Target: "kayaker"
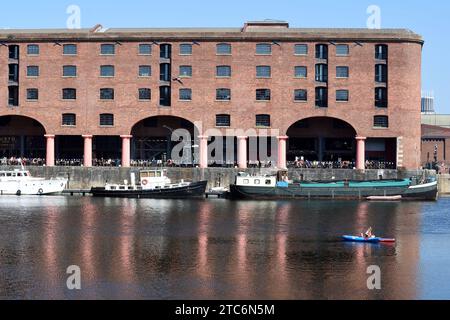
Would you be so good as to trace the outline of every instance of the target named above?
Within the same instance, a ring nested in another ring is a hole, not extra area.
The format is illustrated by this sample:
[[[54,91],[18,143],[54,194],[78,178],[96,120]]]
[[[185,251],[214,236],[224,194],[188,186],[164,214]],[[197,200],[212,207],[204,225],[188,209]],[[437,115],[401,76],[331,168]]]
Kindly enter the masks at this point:
[[[372,231],[373,231],[372,227],[370,227],[366,232],[365,234],[362,234],[362,237],[366,239],[370,239],[375,238],[375,236]]]

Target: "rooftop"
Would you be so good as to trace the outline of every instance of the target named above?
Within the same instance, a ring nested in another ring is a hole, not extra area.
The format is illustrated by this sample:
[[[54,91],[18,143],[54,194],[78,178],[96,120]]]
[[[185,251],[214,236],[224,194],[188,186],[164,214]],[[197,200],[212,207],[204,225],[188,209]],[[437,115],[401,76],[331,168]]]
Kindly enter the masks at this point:
[[[90,29],[0,29],[0,41],[16,42],[37,41],[71,41],[75,40],[82,41],[123,40],[138,41],[143,39],[160,40],[181,40],[185,39],[204,40],[227,39],[231,41],[236,40],[261,40],[265,39],[276,40],[297,40],[324,41],[328,40],[353,41],[399,41],[423,43],[422,37],[408,29],[375,29],[353,28],[290,28],[288,22],[273,20],[246,22],[243,28],[117,28],[103,29],[100,24]]]

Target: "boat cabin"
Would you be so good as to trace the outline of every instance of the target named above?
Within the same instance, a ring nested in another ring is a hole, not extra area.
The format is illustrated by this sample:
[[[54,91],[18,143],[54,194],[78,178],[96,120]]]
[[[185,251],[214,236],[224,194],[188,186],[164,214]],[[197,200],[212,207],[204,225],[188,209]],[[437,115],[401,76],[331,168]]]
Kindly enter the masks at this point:
[[[273,176],[249,176],[251,175],[243,176],[241,175],[236,178],[236,185],[240,186],[257,187],[264,187],[273,188],[277,186],[277,177]]]
[[[0,171],[0,179],[4,181],[5,180],[15,180],[26,179],[31,177],[31,175],[29,171],[21,170],[15,170],[13,171]]]

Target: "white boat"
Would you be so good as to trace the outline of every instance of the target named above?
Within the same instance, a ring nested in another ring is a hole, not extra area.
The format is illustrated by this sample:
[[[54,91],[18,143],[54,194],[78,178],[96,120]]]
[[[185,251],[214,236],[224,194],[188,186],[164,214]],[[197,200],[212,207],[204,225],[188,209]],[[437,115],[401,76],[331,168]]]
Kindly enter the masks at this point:
[[[22,169],[15,169],[17,170],[0,171],[0,195],[46,195],[60,193],[66,188],[68,180],[63,178],[50,179],[48,180],[44,178],[32,177],[29,171]]]

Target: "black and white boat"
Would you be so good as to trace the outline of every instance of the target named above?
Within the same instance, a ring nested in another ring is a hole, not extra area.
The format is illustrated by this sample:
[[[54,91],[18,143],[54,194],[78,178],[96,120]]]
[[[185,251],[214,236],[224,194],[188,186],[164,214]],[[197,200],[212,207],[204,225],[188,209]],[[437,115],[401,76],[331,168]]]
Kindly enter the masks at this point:
[[[149,170],[140,172],[140,184],[135,182],[136,179],[133,173],[131,177],[131,183],[126,182],[122,185],[116,184],[106,184],[105,187],[91,189],[91,194],[95,197],[137,198],[173,199],[194,198],[200,198],[205,196],[207,184],[207,181],[191,182],[182,181],[178,183],[172,183],[170,179],[167,176],[167,170]]]

